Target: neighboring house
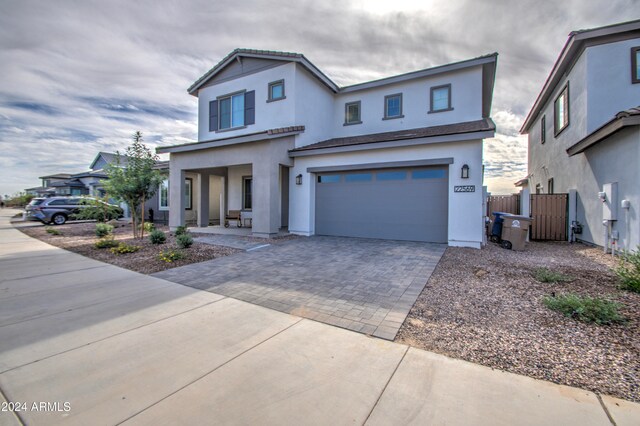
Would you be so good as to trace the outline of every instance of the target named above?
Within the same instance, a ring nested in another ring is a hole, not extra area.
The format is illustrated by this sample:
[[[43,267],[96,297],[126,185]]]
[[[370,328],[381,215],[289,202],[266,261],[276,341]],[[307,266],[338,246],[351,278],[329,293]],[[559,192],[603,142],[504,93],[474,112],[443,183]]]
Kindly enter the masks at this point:
[[[536,193],[570,193],[569,208],[569,221],[578,221],[583,227],[582,234],[576,235],[577,239],[603,246],[613,239],[617,248],[634,249],[640,244],[639,204],[640,200],[640,70],[640,20],[598,28],[572,32],[524,123],[520,132],[528,135],[529,158],[527,179],[517,183]]]
[[[236,49],[191,86],[187,92],[199,98],[198,142],[158,148],[159,153],[170,153],[170,186],[165,192],[169,196],[170,226],[175,227],[191,219],[203,226],[219,222],[229,210],[241,210],[244,224],[252,223],[254,236],[271,236],[284,228],[295,234],[349,236],[436,242],[458,246],[481,247],[484,228],[482,158],[483,139],[494,136],[495,126],[490,116],[497,58],[496,54],[345,87],[339,87],[301,54],[241,49]]]

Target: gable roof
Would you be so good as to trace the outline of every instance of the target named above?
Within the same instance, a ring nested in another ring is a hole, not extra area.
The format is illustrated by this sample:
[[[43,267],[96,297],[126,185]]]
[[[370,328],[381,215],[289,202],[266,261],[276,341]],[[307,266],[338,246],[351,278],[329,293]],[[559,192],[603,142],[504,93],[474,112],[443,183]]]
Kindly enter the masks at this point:
[[[39,179],[69,179],[71,178],[71,174],[65,173],[59,173],[57,174],[56,174],[44,176],[39,177]]]
[[[540,112],[552,95],[555,88],[562,79],[571,69],[586,47],[596,44],[608,43],[634,37],[640,37],[640,20],[631,21],[597,28],[574,31],[569,34],[568,39],[563,48],[544,84],[542,89],[523,123],[520,133],[525,134],[527,133]]]
[[[99,152],[94,159],[89,168],[93,170],[94,167],[98,161],[100,157],[108,164],[112,164],[116,163],[117,159],[117,153]],[[127,157],[124,155],[120,155],[120,160],[122,165],[125,165],[127,162]]]
[[[566,150],[569,156],[574,156],[584,151],[594,145],[603,141],[607,138],[625,127],[632,126],[640,126],[640,106],[617,113],[613,119],[609,121]]]
[[[334,93],[347,93],[429,76],[481,65],[488,71],[483,78],[483,98],[488,98],[490,103],[495,77],[495,70],[498,54],[494,53],[467,60],[429,68],[348,86],[340,87],[323,73],[302,54],[298,53],[249,49],[235,49],[189,87],[188,93],[197,97],[197,91],[232,62],[243,57],[277,60],[287,62],[295,62],[300,64],[318,79]],[[490,105],[483,105],[484,110],[490,109]]]

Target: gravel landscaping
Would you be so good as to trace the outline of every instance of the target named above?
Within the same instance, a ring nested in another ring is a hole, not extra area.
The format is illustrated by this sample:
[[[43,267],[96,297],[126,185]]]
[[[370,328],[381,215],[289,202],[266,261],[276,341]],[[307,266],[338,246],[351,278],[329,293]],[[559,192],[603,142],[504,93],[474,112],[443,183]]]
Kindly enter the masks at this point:
[[[531,242],[524,252],[505,250],[491,243],[484,249],[448,248],[396,337],[396,341],[487,366],[640,402],[640,294],[619,290],[617,278],[610,268],[618,263],[599,249],[580,244]],[[627,319],[623,324],[601,325],[581,322],[545,307],[542,300],[546,295],[574,293],[584,296],[603,297],[620,303],[620,313]],[[543,268],[570,277],[570,281],[554,283],[540,282],[534,278],[537,268]]]
[[[168,269],[213,259],[233,254],[240,251],[229,247],[218,246],[194,242],[192,246],[186,249],[179,249],[176,243],[174,234],[168,232],[168,226],[156,226],[156,228],[166,233],[167,237],[165,244],[155,245],[151,243],[146,232],[144,240],[133,240],[130,225],[115,228],[113,232],[115,241],[141,247],[137,252],[117,255],[111,252],[109,248],[97,249],[94,245],[98,239],[95,234],[96,223],[71,223],[66,225],[51,227],[19,227],[18,229],[30,236],[41,240],[49,244],[107,263],[145,274],[150,274]],[[176,251],[183,254],[185,258],[168,263],[158,258],[160,253],[169,250]],[[48,234],[47,229],[59,231],[61,235]]]

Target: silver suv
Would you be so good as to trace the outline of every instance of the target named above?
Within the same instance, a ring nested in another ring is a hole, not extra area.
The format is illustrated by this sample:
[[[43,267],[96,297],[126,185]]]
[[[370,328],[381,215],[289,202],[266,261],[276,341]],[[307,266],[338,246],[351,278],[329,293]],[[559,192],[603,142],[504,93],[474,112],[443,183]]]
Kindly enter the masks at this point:
[[[90,206],[83,203],[83,200],[96,200],[89,197],[53,197],[49,198],[35,198],[25,207],[25,220],[40,221],[46,224],[62,225],[81,209]]]

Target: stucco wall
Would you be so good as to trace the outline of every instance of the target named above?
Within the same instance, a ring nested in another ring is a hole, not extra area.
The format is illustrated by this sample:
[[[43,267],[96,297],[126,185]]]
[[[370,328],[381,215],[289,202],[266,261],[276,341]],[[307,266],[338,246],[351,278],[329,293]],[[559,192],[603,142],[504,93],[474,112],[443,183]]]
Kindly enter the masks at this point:
[[[282,65],[240,78],[227,81],[201,89],[198,93],[198,141],[237,136],[296,124],[294,119],[295,67],[294,63],[284,63]],[[213,132],[209,132],[209,102],[221,96],[243,90],[250,91],[255,90],[255,124],[237,130]],[[268,83],[283,79],[285,80],[285,99],[273,102],[267,102],[268,96]]]
[[[252,166],[250,164],[238,166],[229,167],[228,172],[228,210],[242,210],[242,178],[245,176],[252,176]]]
[[[578,193],[577,202],[577,220],[586,225],[582,234],[576,237],[582,240],[604,246],[603,208],[598,193],[606,183],[618,182],[618,220],[614,222],[613,230],[618,230],[620,234],[620,241],[622,248],[635,249],[640,243],[640,223],[638,216],[640,212],[640,171],[638,165],[640,161],[640,131],[637,126],[633,128],[628,128],[613,135],[608,139],[582,153],[575,156],[575,167],[582,169],[581,178],[577,181],[576,188]],[[621,209],[620,202],[624,199],[629,200],[631,205],[629,210]]]
[[[447,158],[454,157],[454,163],[449,166],[449,194],[448,233],[449,245],[459,245],[479,248],[482,241],[482,232],[484,228],[482,202],[482,140],[451,142],[423,146],[382,149],[336,154],[331,154],[308,157],[297,157],[290,175],[290,188],[289,232],[311,236],[315,231],[315,175],[307,173],[307,167],[332,166],[427,159]],[[453,193],[454,185],[476,185],[476,193]],[[470,165],[470,179],[460,178],[460,170],[463,164]],[[303,185],[295,185],[295,177],[298,173],[303,175]],[[435,200],[440,203],[445,200]]]

